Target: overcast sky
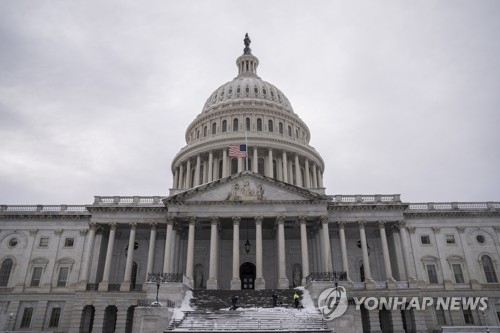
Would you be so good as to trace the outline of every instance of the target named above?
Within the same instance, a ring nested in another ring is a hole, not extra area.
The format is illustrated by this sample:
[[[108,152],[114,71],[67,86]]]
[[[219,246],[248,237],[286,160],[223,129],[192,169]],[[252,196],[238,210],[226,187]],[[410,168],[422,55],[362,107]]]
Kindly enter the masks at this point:
[[[216,88],[237,76],[236,58],[242,54],[244,33],[248,32],[252,40],[251,49],[260,61],[258,75],[282,90],[311,131],[311,143],[325,159],[325,184],[328,194],[400,194],[405,202],[500,201],[500,1],[251,1],[7,1],[0,1],[0,204],[91,204],[94,195],[167,195],[172,184],[171,161],[184,144],[185,129],[201,110],[206,100]]]

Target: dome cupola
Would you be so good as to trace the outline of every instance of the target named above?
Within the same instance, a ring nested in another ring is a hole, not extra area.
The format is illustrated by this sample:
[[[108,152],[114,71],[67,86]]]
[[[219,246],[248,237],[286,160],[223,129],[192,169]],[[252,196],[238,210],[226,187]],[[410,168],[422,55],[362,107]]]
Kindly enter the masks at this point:
[[[261,79],[257,74],[258,58],[252,54],[250,37],[245,34],[243,54],[236,59],[238,75],[232,80],[217,88],[206,101],[202,111],[187,128],[185,137],[187,145],[177,154],[172,163],[172,171],[174,175],[172,194],[246,170],[257,172],[275,179],[324,193],[322,178],[324,167],[323,159],[309,143],[310,132],[307,126],[293,110],[288,99],[276,86]],[[235,145],[247,145],[248,162],[241,157],[231,156],[228,147]]]

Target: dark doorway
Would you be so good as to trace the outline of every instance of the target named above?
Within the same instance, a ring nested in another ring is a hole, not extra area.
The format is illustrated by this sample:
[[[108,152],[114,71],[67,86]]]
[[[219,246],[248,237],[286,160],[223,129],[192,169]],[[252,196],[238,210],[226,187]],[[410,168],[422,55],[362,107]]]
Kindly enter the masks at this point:
[[[246,262],[240,266],[240,271],[241,289],[252,289],[256,288],[254,286],[256,275],[255,265],[249,262]]]
[[[94,306],[90,305],[88,305],[83,308],[82,313],[80,327],[80,333],[88,333],[92,332],[93,329],[93,325],[95,310]]]

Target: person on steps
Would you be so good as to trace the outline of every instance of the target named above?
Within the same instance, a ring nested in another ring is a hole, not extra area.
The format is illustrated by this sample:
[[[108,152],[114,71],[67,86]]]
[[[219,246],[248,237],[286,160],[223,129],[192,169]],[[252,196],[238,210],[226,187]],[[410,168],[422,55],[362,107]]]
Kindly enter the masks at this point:
[[[296,291],[293,296],[295,308],[298,308],[299,306],[299,301],[300,297]]]

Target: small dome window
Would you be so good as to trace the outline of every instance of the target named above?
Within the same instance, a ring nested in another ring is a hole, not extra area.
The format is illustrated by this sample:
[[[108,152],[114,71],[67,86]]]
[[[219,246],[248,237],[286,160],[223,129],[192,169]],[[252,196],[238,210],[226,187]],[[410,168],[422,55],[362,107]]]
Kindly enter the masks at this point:
[[[16,238],[11,238],[8,243],[9,247],[13,248],[17,246],[18,242],[18,239]]]

